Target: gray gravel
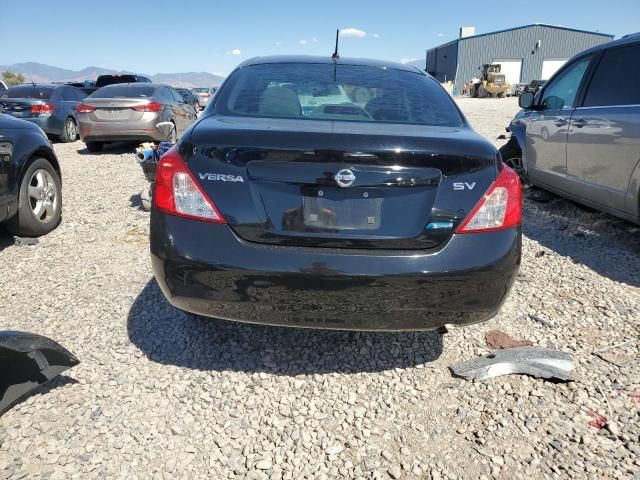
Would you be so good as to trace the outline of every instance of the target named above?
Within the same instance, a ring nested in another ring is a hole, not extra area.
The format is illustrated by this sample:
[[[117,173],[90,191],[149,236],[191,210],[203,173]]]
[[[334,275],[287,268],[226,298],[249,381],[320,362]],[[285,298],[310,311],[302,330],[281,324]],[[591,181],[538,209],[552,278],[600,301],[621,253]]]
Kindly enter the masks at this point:
[[[197,318],[175,310],[166,303],[152,277],[147,247],[148,215],[139,209],[136,195],[147,184],[129,149],[120,146],[92,156],[80,142],[54,145],[62,163],[65,201],[63,224],[35,246],[14,246],[11,236],[0,231],[0,326],[45,334],[61,342],[81,359],[83,363],[0,418],[0,478],[155,478],[328,479],[332,478],[523,479],[636,478],[640,470],[639,407],[628,394],[640,391],[640,376],[636,361],[618,367],[597,357],[591,352],[630,339],[637,341],[640,298],[640,251],[638,227],[533,189],[526,190],[523,265],[515,288],[499,316],[485,324],[452,330],[443,336],[433,332],[386,334],[323,332],[245,325]],[[451,377],[447,365],[488,352],[483,337],[488,329],[499,329],[538,345],[571,351],[576,361],[576,383],[558,384],[521,376],[504,376],[479,384]],[[518,107],[513,99],[462,99],[459,103],[477,129],[494,142]],[[609,416],[610,407],[615,424],[610,430],[590,427],[587,409]]]

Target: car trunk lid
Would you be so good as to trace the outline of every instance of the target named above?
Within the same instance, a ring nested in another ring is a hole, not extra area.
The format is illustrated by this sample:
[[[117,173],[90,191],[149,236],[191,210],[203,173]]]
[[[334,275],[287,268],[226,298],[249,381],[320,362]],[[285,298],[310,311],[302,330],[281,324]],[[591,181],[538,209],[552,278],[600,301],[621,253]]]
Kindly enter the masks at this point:
[[[38,117],[41,113],[39,109],[40,106],[47,104],[47,102],[41,99],[19,98],[0,98],[0,112],[19,118],[29,118]]]
[[[421,249],[435,248],[448,238],[495,178],[497,170],[495,150],[469,128],[436,127],[320,121],[216,117],[210,117],[200,122],[182,146],[186,159],[196,178],[220,210],[233,230],[243,239],[254,242],[293,246],[349,248]],[[454,190],[454,183],[462,183],[463,189]]]
[[[148,99],[142,98],[86,98],[82,103],[96,108],[92,112],[88,113],[90,119],[96,122],[112,122],[135,121],[142,118],[144,112],[135,110],[132,108],[150,103]]]

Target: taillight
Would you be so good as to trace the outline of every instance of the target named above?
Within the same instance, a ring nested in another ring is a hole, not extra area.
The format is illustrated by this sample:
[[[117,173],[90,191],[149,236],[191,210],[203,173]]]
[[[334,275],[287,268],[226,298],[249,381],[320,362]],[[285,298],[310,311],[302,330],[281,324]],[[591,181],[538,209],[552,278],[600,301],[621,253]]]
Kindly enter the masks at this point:
[[[83,103],[79,103],[75,110],[79,113],[88,113],[92,112],[96,110],[96,107],[91,106]]]
[[[163,156],[157,166],[153,199],[154,206],[165,213],[181,217],[202,220],[217,223],[226,223],[224,218],[196,181],[186,164],[174,146]]]
[[[522,190],[519,177],[512,169],[505,165],[494,182],[456,231],[460,234],[502,230],[515,227],[521,224],[522,216]]]
[[[55,106],[50,104],[41,104],[37,105],[33,105],[31,106],[31,110],[32,114],[36,114],[40,116],[49,116],[54,112],[55,108]]]
[[[156,102],[151,102],[149,103],[135,106],[131,107],[133,110],[143,112],[157,112],[161,110],[162,106],[160,103]]]
[[[200,94],[204,97],[208,97],[211,96],[207,93]]]

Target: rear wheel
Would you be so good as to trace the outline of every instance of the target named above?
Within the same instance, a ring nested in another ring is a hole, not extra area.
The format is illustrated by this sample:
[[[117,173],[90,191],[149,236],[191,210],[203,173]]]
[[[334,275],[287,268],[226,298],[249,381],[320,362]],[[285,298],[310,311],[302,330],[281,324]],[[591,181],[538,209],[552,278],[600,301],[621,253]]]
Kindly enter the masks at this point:
[[[100,152],[105,144],[102,142],[87,142],[86,145],[88,151],[91,152]]]
[[[522,153],[519,145],[513,136],[509,141],[499,149],[504,164],[505,164],[514,170],[520,177],[523,183],[527,183],[527,177],[522,158]]]
[[[67,143],[75,142],[78,137],[78,130],[77,125],[75,121],[72,117],[66,119],[62,134],[60,136],[60,141]]]
[[[45,158],[36,158],[27,169],[22,180],[19,191],[17,215],[10,219],[8,223],[8,228],[13,234],[34,237],[46,234],[56,228],[61,219],[62,201],[61,182],[60,177],[51,164]]]

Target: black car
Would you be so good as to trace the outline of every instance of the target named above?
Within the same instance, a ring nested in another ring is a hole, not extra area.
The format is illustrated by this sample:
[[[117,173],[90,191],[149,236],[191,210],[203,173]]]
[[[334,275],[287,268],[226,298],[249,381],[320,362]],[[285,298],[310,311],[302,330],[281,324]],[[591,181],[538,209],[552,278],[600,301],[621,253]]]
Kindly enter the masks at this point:
[[[62,202],[61,176],[59,163],[47,137],[37,125],[0,113],[0,222],[5,222],[10,232],[23,236],[39,236],[51,232],[59,223],[61,218]]]
[[[532,80],[531,82],[524,87],[524,89],[523,93],[531,93],[535,94],[536,93],[545,85],[546,81],[547,80]]]
[[[64,84],[21,84],[10,88],[0,93],[0,112],[31,122],[37,125],[48,135],[56,137],[64,142],[75,142],[79,136],[76,108],[87,96],[84,92],[75,87]]]
[[[268,57],[253,59],[239,66],[228,78],[200,118],[159,162],[154,186],[150,236],[153,269],[161,289],[172,304],[186,311],[218,318],[276,325],[338,329],[383,330],[433,329],[446,324],[467,324],[485,320],[496,314],[513,284],[521,259],[521,186],[517,174],[503,164],[495,148],[471,128],[455,103],[435,79],[415,67],[371,60],[315,57]]]
[[[183,88],[176,88],[175,90],[180,94],[183,99],[185,103],[192,106],[196,112],[200,112],[200,107],[198,99],[189,89]]]

